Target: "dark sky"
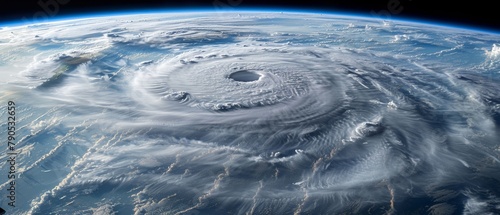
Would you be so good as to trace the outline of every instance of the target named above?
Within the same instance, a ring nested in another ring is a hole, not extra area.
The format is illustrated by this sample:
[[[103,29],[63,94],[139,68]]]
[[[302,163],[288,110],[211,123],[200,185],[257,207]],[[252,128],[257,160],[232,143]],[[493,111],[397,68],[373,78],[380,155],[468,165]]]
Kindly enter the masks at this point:
[[[81,13],[85,13],[139,9],[159,9],[164,8],[169,9],[180,8],[204,7],[208,9],[216,9],[214,5],[225,5],[237,10],[252,7],[265,7],[301,9],[309,9],[332,10],[361,13],[371,17],[371,12],[380,14],[382,18],[389,14],[393,18],[410,18],[424,19],[428,21],[436,21],[479,28],[495,29],[500,32],[500,9],[492,4],[493,1],[455,1],[451,3],[440,3],[436,1],[432,3],[420,0],[320,0],[301,0],[297,1],[289,0],[161,0],[120,0],[100,0],[94,1],[86,0],[11,0],[0,7],[0,20],[17,21],[38,19],[43,21],[43,16],[58,17]],[[46,3],[49,13],[38,2]]]

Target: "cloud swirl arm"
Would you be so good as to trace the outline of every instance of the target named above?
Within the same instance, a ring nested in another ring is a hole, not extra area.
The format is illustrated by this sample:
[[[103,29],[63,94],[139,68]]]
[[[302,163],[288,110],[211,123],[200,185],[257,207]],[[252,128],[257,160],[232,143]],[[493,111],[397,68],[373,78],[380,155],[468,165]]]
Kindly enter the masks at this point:
[[[12,99],[19,103],[19,167],[17,213],[37,214],[64,213],[129,214],[328,214],[355,213],[391,214],[406,213],[457,214],[497,213],[500,209],[500,132],[499,37],[494,34],[397,21],[385,23],[369,18],[301,13],[242,12],[238,13],[185,13],[145,14],[62,21],[0,29],[0,69],[8,76],[0,82],[1,105]],[[0,187],[3,191],[9,182],[2,177]],[[9,167],[2,163],[2,172]]]

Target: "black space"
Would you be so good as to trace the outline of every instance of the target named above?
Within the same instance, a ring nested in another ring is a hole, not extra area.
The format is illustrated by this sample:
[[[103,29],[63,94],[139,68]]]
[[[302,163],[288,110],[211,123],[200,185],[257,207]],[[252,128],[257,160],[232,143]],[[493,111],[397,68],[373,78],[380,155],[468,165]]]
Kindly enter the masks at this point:
[[[287,0],[167,0],[124,0],[120,1],[114,0],[100,0],[96,1],[86,0],[15,0],[4,2],[0,8],[1,21],[17,22],[37,20],[43,20],[43,15],[54,18],[76,14],[112,11],[119,11],[149,9],[166,9],[202,7],[215,10],[222,5],[235,10],[248,8],[263,7],[279,8],[283,10],[289,9],[317,9],[325,11],[338,11],[353,12],[370,16],[374,13],[391,15],[391,18],[419,19],[432,22],[434,21],[490,30],[500,31],[500,8],[495,6],[493,1],[454,1],[453,3],[427,2],[420,0],[326,0],[301,0],[297,1]],[[45,3],[57,3],[57,8],[49,4],[52,12],[57,9],[56,13],[46,12],[38,2]]]

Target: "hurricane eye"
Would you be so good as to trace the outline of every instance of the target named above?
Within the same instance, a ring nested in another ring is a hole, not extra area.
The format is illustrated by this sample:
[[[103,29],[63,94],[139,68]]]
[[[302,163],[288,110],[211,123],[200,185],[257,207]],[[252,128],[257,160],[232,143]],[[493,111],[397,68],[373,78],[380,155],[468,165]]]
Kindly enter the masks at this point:
[[[240,70],[229,75],[229,78],[235,81],[242,82],[251,82],[256,81],[260,79],[261,75],[252,71],[244,70]]]

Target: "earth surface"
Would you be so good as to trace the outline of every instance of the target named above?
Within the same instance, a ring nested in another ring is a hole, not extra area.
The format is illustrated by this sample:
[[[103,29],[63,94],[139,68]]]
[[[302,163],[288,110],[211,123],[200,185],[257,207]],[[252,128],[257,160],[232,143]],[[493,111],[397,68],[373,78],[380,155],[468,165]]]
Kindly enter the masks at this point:
[[[16,208],[8,207],[9,162],[1,162],[0,206],[13,214],[500,214],[500,34],[403,21],[315,13],[243,12],[198,12],[137,14],[70,19],[52,22],[5,26],[0,29],[0,114],[2,139],[7,139],[8,100],[16,105]],[[8,160],[8,150],[2,146],[0,160]]]

